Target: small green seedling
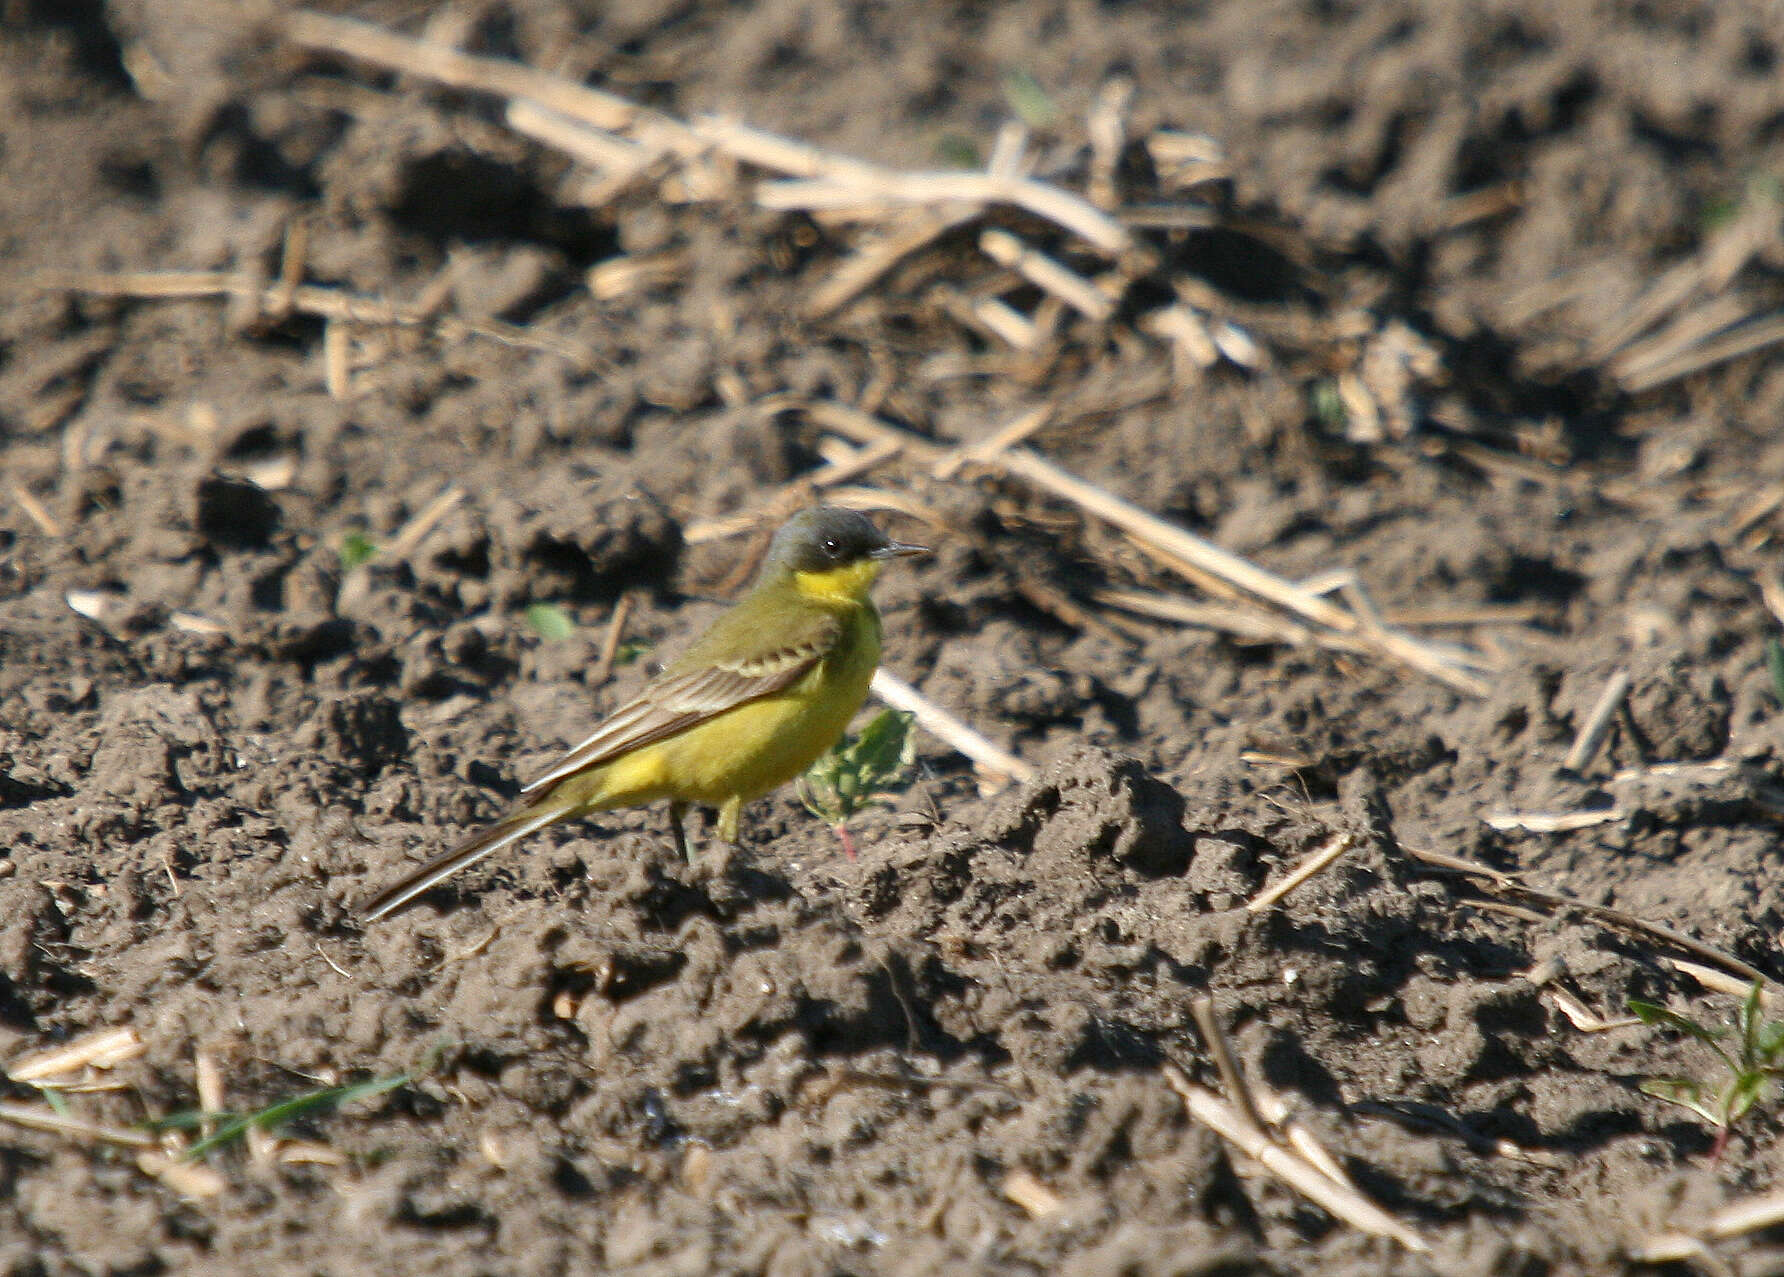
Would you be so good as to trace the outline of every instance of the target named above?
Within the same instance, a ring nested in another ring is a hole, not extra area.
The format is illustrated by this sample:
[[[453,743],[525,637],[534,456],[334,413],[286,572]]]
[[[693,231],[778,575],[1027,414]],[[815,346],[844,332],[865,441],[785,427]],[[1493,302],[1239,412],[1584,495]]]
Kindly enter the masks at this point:
[[[40,1085],[38,1089],[43,1098],[50,1108],[59,1116],[65,1119],[70,1119],[74,1118],[73,1110],[67,1099],[62,1093],[59,1087]]]
[[[529,626],[542,638],[548,641],[561,641],[570,638],[575,632],[575,623],[562,608],[552,603],[536,602],[528,605],[524,613]]]
[[[1324,428],[1335,433],[1342,432],[1348,424],[1349,412],[1336,379],[1320,379],[1313,383],[1310,392],[1310,403],[1313,414]]]
[[[847,857],[853,861],[857,854],[846,823],[852,815],[896,788],[914,761],[913,714],[886,709],[864,727],[857,737],[847,737],[813,765],[799,781],[799,793],[808,810],[834,827]]]
[[[1766,645],[1766,657],[1773,695],[1780,705],[1784,707],[1784,645],[1777,637],[1768,638]]]
[[[1059,120],[1060,110],[1033,74],[1022,68],[1008,70],[1002,77],[1002,89],[1007,104],[1022,122],[1034,131],[1046,131]]]
[[[939,164],[946,168],[961,169],[972,169],[980,167],[983,161],[978,148],[971,139],[959,134],[942,134],[934,143],[934,154]]]
[[[1717,1085],[1681,1077],[1647,1079],[1641,1085],[1642,1092],[1690,1109],[1719,1130],[1710,1158],[1717,1161],[1727,1147],[1733,1123],[1763,1099],[1772,1081],[1784,1075],[1784,1022],[1767,1022],[1764,1017],[1763,986],[1756,980],[1736,1015],[1732,1029],[1712,1029],[1657,1004],[1631,999],[1628,1009],[1646,1025],[1675,1029],[1708,1045],[1725,1064],[1729,1076]],[[1738,1041],[1732,1050],[1722,1044],[1732,1033]]]
[[[216,1129],[186,1150],[183,1155],[188,1160],[195,1160],[222,1146],[244,1137],[250,1129],[272,1129],[308,1114],[328,1111],[356,1100],[370,1098],[409,1084],[416,1075],[406,1072],[357,1083],[317,1089],[286,1098],[249,1114],[221,1113],[188,1110],[146,1123],[153,1130],[195,1129],[206,1123],[216,1123]]]
[[[350,571],[368,562],[379,553],[379,547],[370,537],[360,532],[351,532],[342,537],[339,547],[339,558],[344,571]]]

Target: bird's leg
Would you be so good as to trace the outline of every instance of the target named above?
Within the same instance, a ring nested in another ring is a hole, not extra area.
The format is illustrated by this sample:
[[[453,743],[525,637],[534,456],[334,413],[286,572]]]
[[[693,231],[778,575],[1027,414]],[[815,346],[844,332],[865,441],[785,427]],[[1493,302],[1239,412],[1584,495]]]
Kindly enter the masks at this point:
[[[739,842],[739,827],[740,815],[743,799],[738,795],[733,795],[722,804],[719,810],[717,825],[717,834],[723,840],[734,845]]]
[[[684,827],[687,805],[682,802],[672,800],[669,807],[669,812],[674,842],[678,852],[684,861],[691,862],[693,858],[687,843]]]

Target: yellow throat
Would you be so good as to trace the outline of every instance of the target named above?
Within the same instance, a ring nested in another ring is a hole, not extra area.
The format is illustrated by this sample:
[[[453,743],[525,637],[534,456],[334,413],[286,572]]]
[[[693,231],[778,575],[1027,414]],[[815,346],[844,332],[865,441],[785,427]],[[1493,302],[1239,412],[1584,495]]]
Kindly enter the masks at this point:
[[[874,559],[861,559],[847,565],[818,571],[793,572],[795,588],[804,596],[833,603],[860,603],[866,600],[868,591],[880,572],[883,563]]]

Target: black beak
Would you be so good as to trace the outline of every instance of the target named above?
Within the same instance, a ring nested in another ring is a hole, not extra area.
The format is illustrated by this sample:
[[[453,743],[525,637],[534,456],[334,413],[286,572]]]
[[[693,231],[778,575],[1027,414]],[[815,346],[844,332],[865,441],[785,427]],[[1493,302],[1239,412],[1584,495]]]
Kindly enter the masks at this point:
[[[869,552],[869,558],[876,560],[885,560],[923,555],[930,553],[929,547],[892,541]]]

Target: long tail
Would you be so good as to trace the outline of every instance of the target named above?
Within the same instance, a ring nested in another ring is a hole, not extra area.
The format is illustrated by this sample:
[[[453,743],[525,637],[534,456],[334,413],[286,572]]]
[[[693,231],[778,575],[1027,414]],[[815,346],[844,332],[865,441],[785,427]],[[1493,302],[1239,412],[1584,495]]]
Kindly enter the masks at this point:
[[[533,805],[516,812],[481,830],[456,847],[419,867],[359,907],[363,922],[371,923],[400,908],[458,871],[569,814],[562,805]]]

